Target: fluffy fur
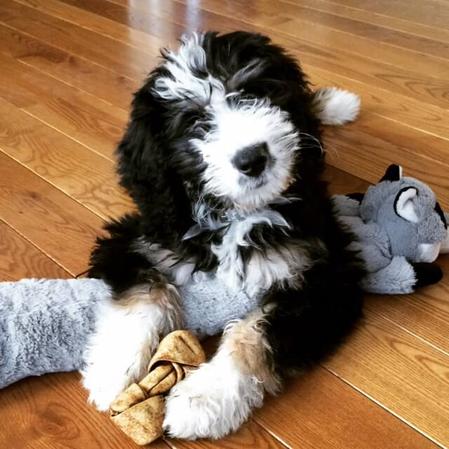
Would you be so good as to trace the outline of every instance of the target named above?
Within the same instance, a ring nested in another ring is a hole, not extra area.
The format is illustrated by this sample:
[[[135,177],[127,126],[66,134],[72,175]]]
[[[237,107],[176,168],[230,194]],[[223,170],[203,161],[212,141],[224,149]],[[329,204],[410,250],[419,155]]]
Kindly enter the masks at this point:
[[[352,121],[358,116],[360,108],[360,99],[356,94],[334,87],[322,88],[316,91],[313,102],[317,116],[323,124],[330,125],[342,125]]]
[[[203,437],[220,437],[236,429],[262,401],[265,391],[274,392],[286,375],[318,361],[331,352],[350,330],[361,313],[362,295],[358,286],[363,270],[355,254],[346,248],[352,239],[336,220],[325,184],[320,178],[325,158],[320,138],[320,123],[344,123],[354,118],[358,110],[357,97],[344,91],[332,90],[313,92],[296,61],[262,35],[240,32],[221,35],[211,32],[183,39],[178,51],[163,51],[163,62],[152,71],[141,89],[135,94],[129,125],[117,151],[120,180],[135,201],[139,212],[107,225],[108,236],[99,239],[92,255],[90,275],[101,277],[110,284],[119,303],[138,285],[149,295],[155,285],[160,289],[175,288],[193,273],[203,271],[217,274],[232,289],[263,296],[263,305],[258,319],[250,317],[229,328],[215,357],[178,385],[168,398],[165,428],[172,436],[192,438]],[[149,316],[145,335],[164,334],[167,326]],[[107,405],[100,385],[89,388],[94,401]],[[100,357],[92,360],[91,371],[108,362]],[[131,383],[139,370],[129,370],[126,381]],[[140,355],[140,338],[131,344]],[[99,340],[98,347],[109,344]]]

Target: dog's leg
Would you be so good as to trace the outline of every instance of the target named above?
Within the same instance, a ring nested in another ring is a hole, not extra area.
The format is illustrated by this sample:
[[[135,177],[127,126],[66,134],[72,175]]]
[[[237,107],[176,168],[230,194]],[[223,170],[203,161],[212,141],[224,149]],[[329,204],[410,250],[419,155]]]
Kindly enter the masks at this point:
[[[238,321],[227,327],[217,353],[210,362],[206,363],[173,388],[168,397],[164,429],[173,437],[192,439],[204,437],[219,438],[237,429],[249,416],[253,408],[262,406],[265,391],[275,393],[280,385],[280,381],[272,370],[270,360],[270,347],[265,335],[265,323],[263,311],[259,310],[254,312],[244,320]]]
[[[139,379],[144,375],[151,357],[159,342],[160,337],[182,326],[181,314],[177,289],[173,285],[166,283],[142,283],[131,288],[120,294],[117,300],[109,300],[102,305],[99,311],[96,329],[89,342],[85,356],[85,367],[82,372],[83,378],[83,384],[89,392],[89,400],[95,404],[98,409],[106,410],[117,395],[131,383]]]

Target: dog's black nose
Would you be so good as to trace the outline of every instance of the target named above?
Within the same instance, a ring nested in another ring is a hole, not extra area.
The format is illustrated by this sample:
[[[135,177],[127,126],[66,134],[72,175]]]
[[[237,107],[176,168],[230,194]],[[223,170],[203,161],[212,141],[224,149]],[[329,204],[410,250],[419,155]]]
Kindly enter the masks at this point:
[[[257,177],[263,172],[267,164],[269,157],[269,150],[266,143],[261,143],[241,149],[235,156],[232,161],[233,165],[242,173],[251,177]]]

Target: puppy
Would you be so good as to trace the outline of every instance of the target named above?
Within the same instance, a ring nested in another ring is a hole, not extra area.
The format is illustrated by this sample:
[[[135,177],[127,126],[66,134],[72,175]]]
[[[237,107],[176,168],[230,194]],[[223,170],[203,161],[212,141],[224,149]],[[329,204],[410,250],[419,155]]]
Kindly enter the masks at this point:
[[[360,102],[356,95],[335,88],[312,91],[298,63],[263,35],[241,32],[224,34],[209,32],[184,38],[178,51],[162,51],[163,62],[153,70],[134,98],[129,125],[117,150],[119,178],[137,205],[138,212],[107,224],[108,237],[100,238],[92,254],[90,276],[103,278],[112,288],[116,301],[105,305],[89,349],[84,383],[97,407],[104,410],[121,390],[144,374],[151,355],[162,336],[182,326],[178,288],[196,272],[215,272],[229,287],[262,297],[262,306],[243,319],[227,326],[216,355],[174,388],[168,396],[164,428],[170,436],[192,439],[200,437],[219,438],[237,429],[262,402],[265,394],[278,392],[285,377],[317,362],[336,347],[361,315],[362,294],[358,284],[364,271],[356,255],[346,248],[352,237],[337,223],[325,184],[321,179],[324,157],[320,136],[320,124],[343,124],[357,117]]]

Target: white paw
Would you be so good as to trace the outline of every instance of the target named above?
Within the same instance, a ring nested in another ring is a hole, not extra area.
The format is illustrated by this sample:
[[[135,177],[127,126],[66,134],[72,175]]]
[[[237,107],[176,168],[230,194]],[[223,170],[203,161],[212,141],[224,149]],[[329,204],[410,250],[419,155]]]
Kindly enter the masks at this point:
[[[107,372],[100,367],[93,365],[82,372],[83,378],[82,382],[84,387],[88,390],[89,394],[88,400],[100,411],[104,411],[108,410],[110,405],[117,396],[128,386],[137,379],[120,370],[119,372],[113,368]]]
[[[172,437],[188,439],[207,438],[220,438],[238,429],[243,422],[247,420],[253,407],[261,406],[263,398],[263,386],[255,378],[240,373],[230,358],[220,354],[209,363],[204,365],[173,388],[166,400],[166,413],[164,421],[164,430]]]

